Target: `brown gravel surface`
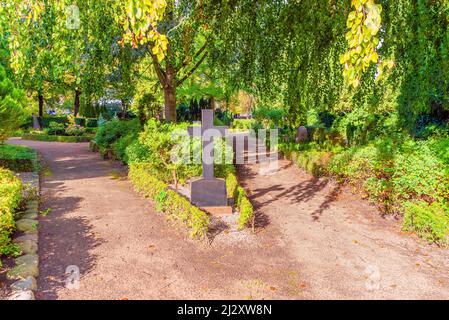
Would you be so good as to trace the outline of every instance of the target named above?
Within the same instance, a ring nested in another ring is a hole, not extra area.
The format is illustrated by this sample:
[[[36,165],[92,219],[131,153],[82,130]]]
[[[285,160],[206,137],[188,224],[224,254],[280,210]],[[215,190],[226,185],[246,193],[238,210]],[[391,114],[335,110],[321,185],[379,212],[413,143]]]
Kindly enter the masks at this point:
[[[38,150],[48,165],[42,184],[43,203],[40,210],[51,209],[46,216],[40,216],[39,237],[40,271],[37,298],[43,299],[335,299],[449,298],[449,251],[428,245],[411,235],[401,233],[400,223],[380,217],[378,212],[365,201],[323,180],[316,180],[283,160],[281,171],[269,176],[260,176],[257,165],[241,167],[240,174],[257,208],[256,235],[248,231],[236,232],[232,229],[217,228],[211,244],[190,240],[184,228],[173,225],[161,215],[156,213],[152,204],[133,191],[124,167],[115,162],[100,160],[98,155],[89,151],[87,144],[35,142],[12,139],[10,143],[26,145]],[[70,289],[65,286],[67,266],[77,266],[80,271],[79,289]]]

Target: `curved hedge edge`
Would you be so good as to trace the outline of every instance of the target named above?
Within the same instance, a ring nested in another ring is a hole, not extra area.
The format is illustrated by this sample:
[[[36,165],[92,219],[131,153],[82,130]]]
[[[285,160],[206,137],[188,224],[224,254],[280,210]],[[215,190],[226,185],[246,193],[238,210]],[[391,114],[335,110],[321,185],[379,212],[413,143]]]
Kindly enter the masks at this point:
[[[170,218],[182,222],[191,230],[190,235],[193,238],[206,238],[209,228],[209,217],[206,212],[193,205],[185,198],[169,188],[167,184],[151,175],[146,168],[144,164],[131,164],[129,167],[129,177],[136,190],[154,201],[156,205],[156,210],[165,214]]]
[[[40,134],[25,134],[21,136],[23,140],[41,141],[48,142],[60,142],[73,143],[77,143],[90,142],[93,138],[93,136],[56,136]]]
[[[11,171],[0,167],[0,268],[1,266],[1,260],[2,256],[7,256],[13,253],[15,249],[11,240],[11,236],[16,228],[15,218],[16,212],[22,199],[22,195],[23,185],[20,179],[15,176]]]
[[[234,173],[229,173],[226,179],[226,184],[228,196],[234,200],[234,205],[239,210],[238,226],[239,230],[243,229],[250,226],[250,224],[254,231],[255,223],[255,218],[254,209],[247,195],[245,190],[239,185],[237,177]]]

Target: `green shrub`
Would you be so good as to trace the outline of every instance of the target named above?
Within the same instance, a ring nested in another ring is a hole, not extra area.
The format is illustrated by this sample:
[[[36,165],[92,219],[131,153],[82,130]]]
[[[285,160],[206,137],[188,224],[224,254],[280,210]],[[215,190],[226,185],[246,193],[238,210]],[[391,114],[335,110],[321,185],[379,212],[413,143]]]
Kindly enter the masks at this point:
[[[256,122],[254,119],[234,119],[232,123],[232,128],[238,130],[246,131],[247,130],[254,129],[257,127]]]
[[[237,207],[239,211],[238,225],[239,229],[243,229],[249,225],[250,223],[254,223],[254,210],[252,205],[247,196],[246,192],[242,187],[238,186],[236,191],[235,202],[236,209]]]
[[[65,125],[69,123],[69,121],[67,117],[38,117],[38,119],[39,123],[42,128],[48,128],[50,125],[50,123],[54,122]]]
[[[419,202],[405,202],[404,226],[405,230],[413,231],[430,242],[434,242],[448,244],[449,228],[449,209],[445,206],[437,202],[431,204],[421,201]]]
[[[136,189],[138,191],[142,193],[146,196],[155,201],[157,210],[163,212],[171,219],[182,222],[191,230],[190,236],[199,238],[208,236],[207,235],[209,224],[209,218],[207,214],[198,208],[192,205],[189,201],[172,190],[168,189],[168,185],[151,174],[153,173],[151,166],[147,164],[130,164],[129,177]]]
[[[139,142],[142,146],[140,150],[146,149],[148,152],[143,158],[138,159],[151,165],[157,173],[158,178],[168,183],[179,183],[183,184],[189,178],[201,175],[201,164],[187,164],[179,158],[180,161],[172,161],[172,151],[175,147],[179,147],[179,155],[183,151],[187,150],[191,145],[190,139],[185,139],[181,136],[175,136],[176,130],[185,131],[188,125],[187,123],[180,123],[176,124],[170,123],[164,123],[154,120],[149,120],[145,126],[145,130],[139,134]],[[199,139],[195,139],[193,150],[200,150],[200,143]]]
[[[101,126],[99,128],[96,133],[95,140],[98,145],[100,149],[112,149],[112,145],[118,140],[122,137],[125,136],[131,132],[138,132],[140,129],[140,123],[136,120],[120,120],[116,118],[106,122]]]
[[[237,189],[239,186],[239,184],[236,175],[232,173],[231,173],[227,175],[226,180],[226,186],[228,198],[230,198],[235,199],[237,194]]]
[[[265,129],[273,128],[277,128],[282,125],[285,113],[285,110],[281,108],[269,107],[264,106],[260,106],[254,110],[253,115],[256,122],[261,124]]]
[[[15,87],[12,81],[8,78],[4,67],[0,63],[0,144],[4,141],[16,130],[25,123],[29,113],[26,107],[26,96],[24,92]]]
[[[80,136],[84,135],[86,131],[85,128],[79,125],[75,124],[76,125],[69,125],[65,130],[65,135],[70,136]]]
[[[15,252],[15,248],[11,241],[10,236],[15,231],[15,213],[18,208],[22,198],[22,182],[8,170],[0,168],[0,258],[3,256],[8,255]]]
[[[36,155],[35,151],[27,147],[10,145],[0,145],[0,167],[19,172],[30,172],[34,170],[34,164],[36,160]]]
[[[84,127],[85,125],[86,127],[86,119],[84,118],[75,118],[74,120],[76,125]]]
[[[247,197],[243,197],[240,204],[239,208],[239,212],[240,214],[238,220],[238,225],[239,229],[243,229],[248,226],[249,226],[250,223],[254,223],[253,218],[254,220],[254,210],[252,205]]]
[[[50,121],[48,128],[46,128],[44,129],[44,133],[48,135],[65,135],[65,125],[62,123],[60,123],[52,121],[51,123]]]
[[[118,139],[112,146],[114,153],[118,159],[122,161],[123,163],[127,164],[129,160],[127,152],[126,153],[127,148],[137,140],[137,133],[133,132],[132,132]]]
[[[85,127],[88,128],[94,128],[98,127],[98,120],[95,118],[87,118],[86,120]]]

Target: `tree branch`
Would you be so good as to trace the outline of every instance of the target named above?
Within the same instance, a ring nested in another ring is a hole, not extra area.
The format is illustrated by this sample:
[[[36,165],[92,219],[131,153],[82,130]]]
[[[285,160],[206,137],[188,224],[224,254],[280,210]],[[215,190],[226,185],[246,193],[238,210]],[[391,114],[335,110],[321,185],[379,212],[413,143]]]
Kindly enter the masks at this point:
[[[187,58],[183,61],[181,66],[179,66],[176,70],[176,72],[180,71],[182,68],[186,67],[189,63],[193,61],[206,49],[208,40],[206,40],[202,47],[193,55],[194,56],[188,59]]]
[[[166,75],[164,71],[161,66],[157,57],[152,51],[153,46],[152,48],[151,42],[149,45],[149,52],[151,56],[156,73],[163,87],[167,86],[166,85]]]
[[[195,72],[202,63],[208,54],[207,50],[203,55],[200,60],[197,61],[197,62],[184,77],[177,81],[177,86],[179,86]]]

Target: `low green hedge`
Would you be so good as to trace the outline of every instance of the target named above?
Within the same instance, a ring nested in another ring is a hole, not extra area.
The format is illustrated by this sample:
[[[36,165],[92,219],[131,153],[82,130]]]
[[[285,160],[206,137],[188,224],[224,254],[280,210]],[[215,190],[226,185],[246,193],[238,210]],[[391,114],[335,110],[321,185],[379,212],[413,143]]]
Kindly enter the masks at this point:
[[[86,128],[94,128],[98,127],[98,119],[94,118],[86,118],[85,124]]]
[[[2,144],[4,145],[0,145],[0,167],[19,172],[31,172],[34,170],[36,158],[36,154],[35,151],[27,147],[10,145]]]
[[[48,128],[51,122],[54,122],[62,124],[67,125],[69,124],[69,120],[68,117],[38,117],[39,124],[40,124],[42,128]],[[74,118],[75,124],[85,127],[89,128],[93,128],[98,127],[98,120],[95,118]],[[30,119],[27,123],[27,127],[32,127],[33,123],[32,119]]]
[[[136,189],[138,191],[156,202],[156,209],[164,213],[170,218],[185,223],[191,231],[190,235],[193,237],[200,238],[207,236],[209,225],[209,217],[205,212],[194,206],[185,198],[168,188],[167,184],[151,175],[151,171],[147,169],[145,164],[130,164],[129,177]]]
[[[69,121],[67,117],[38,117],[38,119],[39,123],[42,128],[46,128],[49,127],[50,123],[53,122],[59,123],[61,124],[65,124],[65,125],[69,123]]]
[[[0,168],[0,258],[3,256],[7,256],[15,253],[17,249],[12,242],[10,237],[15,229],[15,213],[22,199],[22,184],[19,178],[15,177],[12,172],[4,168]],[[0,261],[0,267],[1,265],[1,259]]]
[[[432,243],[432,242],[439,243],[446,245],[449,243],[449,212],[448,208],[439,203],[435,202],[430,205],[422,200],[417,202],[407,202],[404,206],[404,229],[407,231],[412,231],[417,233],[421,237]]]
[[[30,134],[24,134],[21,139],[28,140],[38,141],[53,142],[66,142],[71,143],[90,142],[94,137],[93,135],[75,136],[63,136],[49,135],[32,133]]]
[[[236,208],[238,208],[239,213],[238,224],[239,229],[243,229],[251,225],[254,227],[254,210],[252,205],[250,201],[247,196],[246,192],[238,183],[237,177],[233,173],[229,173],[226,178],[226,185],[227,189],[228,197],[234,199],[234,204]]]

